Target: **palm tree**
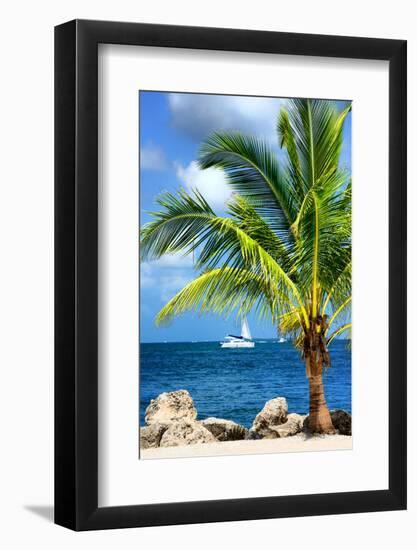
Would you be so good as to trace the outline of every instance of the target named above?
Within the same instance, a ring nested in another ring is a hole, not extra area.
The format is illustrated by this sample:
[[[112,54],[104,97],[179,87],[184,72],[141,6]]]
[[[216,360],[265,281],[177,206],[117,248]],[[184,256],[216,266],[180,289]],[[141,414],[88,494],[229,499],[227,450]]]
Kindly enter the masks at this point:
[[[165,193],[157,198],[160,209],[141,230],[141,256],[143,260],[158,258],[167,253],[196,254],[195,266],[200,274],[172,298],[157,315],[156,324],[166,322],[188,310],[243,316],[254,310],[260,318],[268,318],[281,334],[288,334],[302,353],[309,382],[309,429],[317,433],[333,433],[334,429],[325,399],[322,375],[324,368],[330,367],[329,346],[338,335],[350,329],[349,319],[351,296],[351,184],[349,174],[339,166],[344,121],[351,107],[339,110],[333,101],[297,99],[288,102],[288,106],[280,111],[277,122],[278,145],[284,150],[286,161],[282,163],[263,140],[235,132],[214,133],[201,146],[199,161],[201,169],[215,167],[223,170],[234,192],[227,206],[227,216],[218,216],[197,189],[189,193],[181,188],[177,194]]]

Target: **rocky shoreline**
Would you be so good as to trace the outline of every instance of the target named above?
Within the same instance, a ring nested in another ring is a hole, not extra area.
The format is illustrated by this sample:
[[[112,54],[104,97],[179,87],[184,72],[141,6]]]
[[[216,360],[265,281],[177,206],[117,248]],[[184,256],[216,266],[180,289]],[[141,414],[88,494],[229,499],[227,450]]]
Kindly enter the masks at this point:
[[[285,397],[277,397],[268,401],[256,416],[250,429],[231,420],[212,417],[201,420],[197,420],[198,413],[193,400],[187,389],[161,393],[156,399],[152,399],[145,413],[145,426],[140,427],[140,450],[174,447],[224,442],[251,440],[267,440],[291,437],[301,434],[308,434],[308,415],[302,415],[295,413],[288,413],[288,406]],[[330,411],[333,424],[338,434],[351,436],[351,415],[343,410]]]

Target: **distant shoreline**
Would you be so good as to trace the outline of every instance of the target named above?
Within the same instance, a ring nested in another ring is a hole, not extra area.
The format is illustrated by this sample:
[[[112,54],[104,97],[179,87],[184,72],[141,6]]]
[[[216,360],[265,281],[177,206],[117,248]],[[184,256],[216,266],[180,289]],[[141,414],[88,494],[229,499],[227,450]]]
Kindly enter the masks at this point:
[[[299,434],[290,437],[274,439],[248,440],[218,442],[183,446],[151,448],[140,450],[140,459],[154,459],[187,458],[219,456],[239,455],[262,454],[297,452],[311,452],[352,450],[352,436],[338,435],[314,436],[309,436],[305,434]]]

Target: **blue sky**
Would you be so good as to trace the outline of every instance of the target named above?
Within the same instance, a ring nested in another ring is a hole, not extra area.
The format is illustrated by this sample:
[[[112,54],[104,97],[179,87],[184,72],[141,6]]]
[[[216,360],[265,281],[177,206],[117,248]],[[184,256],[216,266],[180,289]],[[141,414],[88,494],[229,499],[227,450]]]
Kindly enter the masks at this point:
[[[269,142],[280,159],[285,154],[279,149],[275,129],[277,113],[286,99],[239,96],[231,96],[141,91],[139,95],[140,121],[140,224],[142,225],[151,219],[148,212],[156,209],[155,197],[165,191],[176,191],[181,185],[187,189],[198,188],[206,198],[216,212],[223,213],[225,204],[231,192],[222,172],[215,169],[199,170],[196,161],[201,141],[214,130],[235,130],[260,136]],[[140,296],[140,329],[142,342],[220,340],[227,334],[241,330],[234,318],[226,320],[213,315],[199,316],[192,312],[177,318],[167,327],[156,327],[154,321],[156,314],[170,298],[195,276],[191,258],[177,255],[164,257],[154,262],[141,263]],[[345,123],[341,165],[351,170],[351,113]],[[248,316],[253,338],[276,338],[276,330],[266,323],[258,323],[254,316]]]

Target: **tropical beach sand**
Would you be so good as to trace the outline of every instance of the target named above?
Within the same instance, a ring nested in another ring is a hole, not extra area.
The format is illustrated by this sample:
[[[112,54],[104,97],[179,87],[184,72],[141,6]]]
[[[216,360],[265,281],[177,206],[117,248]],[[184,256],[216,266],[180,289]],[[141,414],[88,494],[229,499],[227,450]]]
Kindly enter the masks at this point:
[[[338,435],[316,436],[308,436],[304,434],[299,434],[287,438],[252,440],[244,440],[182,446],[172,447],[162,447],[145,449],[140,451],[140,459],[183,458],[236,455],[259,454],[265,454],[287,452],[299,452],[341,450],[348,450],[352,449],[352,436]]]

